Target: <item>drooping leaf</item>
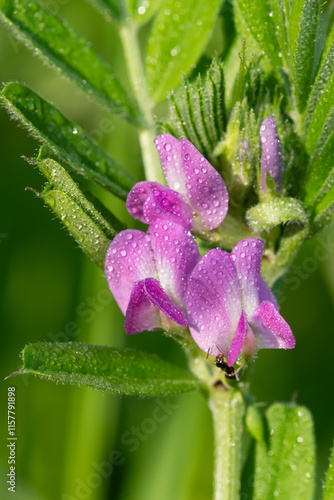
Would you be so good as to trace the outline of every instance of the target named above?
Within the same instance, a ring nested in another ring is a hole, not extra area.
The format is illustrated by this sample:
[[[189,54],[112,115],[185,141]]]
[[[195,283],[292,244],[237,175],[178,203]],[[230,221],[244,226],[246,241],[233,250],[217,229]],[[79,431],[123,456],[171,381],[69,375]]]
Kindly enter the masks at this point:
[[[34,374],[45,379],[82,386],[97,388],[121,395],[134,395],[142,397],[151,397],[172,395],[200,388],[201,383],[186,371],[161,359],[158,356],[133,349],[117,348],[69,342],[71,343],[37,343],[26,346],[22,352],[23,367],[18,374]]]
[[[76,183],[61,165],[54,160],[48,158],[40,160],[41,154],[40,154],[36,161],[37,166],[53,187],[55,189],[62,192],[70,197],[99,228],[104,233],[107,238],[111,239],[122,229],[122,225],[115,217],[110,214],[107,221],[103,216],[94,205],[94,204],[87,199],[78,187]]]
[[[318,23],[319,7],[319,0],[298,0],[292,4],[290,19],[290,44],[291,60],[293,63],[293,69],[294,93],[299,111],[303,112],[306,106],[311,87],[313,81],[315,49]]]
[[[97,225],[91,217],[69,196],[60,190],[52,189],[46,189],[40,196],[62,222],[83,250],[87,253],[89,257],[97,263],[101,269],[104,269],[105,256],[111,241]]]
[[[308,222],[308,218],[304,211],[302,203],[298,200],[294,198],[275,198],[259,204],[249,209],[246,214],[246,219],[253,230],[257,232],[268,230],[282,223],[293,222],[298,222],[306,226]]]
[[[166,0],[156,16],[148,42],[146,62],[146,70],[148,86],[154,102],[160,102],[166,98],[168,92],[179,84],[183,73],[187,74],[200,57],[212,31],[221,1],[215,0],[208,2],[200,2],[196,0]]]
[[[134,123],[139,123],[139,113],[136,106],[111,70],[110,66],[97,55],[86,40],[80,36],[63,21],[50,13],[33,0],[0,0],[0,15],[36,53],[49,64],[58,70],[66,77],[72,80],[83,91],[123,118]]]
[[[66,118],[53,106],[24,85],[16,83],[10,83],[0,92],[0,100],[8,110],[11,115],[18,119],[36,136],[44,142],[73,168],[77,173],[109,190],[122,199],[126,199],[127,194],[133,185],[130,174],[107,154],[97,143],[86,135],[80,126],[74,124]]]
[[[266,413],[266,419],[268,430],[268,443],[262,435],[253,434],[256,439],[254,488],[253,500],[271,500],[276,497],[284,499],[305,500],[312,500],[314,491],[315,475],[315,451],[314,434],[312,418],[307,408],[286,404],[278,403],[271,406]]]
[[[325,488],[324,491],[323,500],[333,500],[334,496],[334,452],[332,449],[332,455],[328,470],[326,476]]]
[[[238,14],[242,16],[243,20],[252,36],[255,41],[268,58],[274,67],[282,66],[282,60],[279,56],[280,50],[276,34],[275,35],[276,30],[273,22],[271,9],[269,3],[264,1],[259,2],[255,2],[251,0],[235,0],[236,9]],[[246,33],[242,33],[243,37]]]
[[[323,60],[319,70],[317,76],[309,101],[305,121],[305,126],[307,129],[306,148],[309,155],[312,155],[317,145],[319,138],[324,130],[324,125],[333,107],[334,101],[334,40],[323,57]],[[325,132],[328,136],[333,130],[326,128]]]

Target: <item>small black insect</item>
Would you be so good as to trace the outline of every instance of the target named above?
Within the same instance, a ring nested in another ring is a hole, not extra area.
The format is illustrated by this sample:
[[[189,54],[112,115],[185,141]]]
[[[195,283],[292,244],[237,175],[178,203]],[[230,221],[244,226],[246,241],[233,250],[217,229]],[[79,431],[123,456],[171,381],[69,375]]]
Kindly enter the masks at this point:
[[[221,369],[221,371],[225,373],[226,378],[227,378],[231,380],[238,380],[237,374],[233,366],[228,366],[228,365],[224,360],[224,355],[219,353],[216,357],[215,362],[216,366]]]

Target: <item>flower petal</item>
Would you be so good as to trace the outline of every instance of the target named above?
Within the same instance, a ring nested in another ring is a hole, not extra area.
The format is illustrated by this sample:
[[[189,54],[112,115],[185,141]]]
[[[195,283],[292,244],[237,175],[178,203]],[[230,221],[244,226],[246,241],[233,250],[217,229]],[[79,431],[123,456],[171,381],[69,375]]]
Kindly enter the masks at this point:
[[[191,233],[178,224],[170,221],[158,221],[154,224],[149,226],[148,232],[151,237],[151,244],[154,255],[159,280],[163,288],[166,292],[176,303],[185,308],[185,297],[188,280],[193,269],[200,259],[200,254],[196,243]]]
[[[185,184],[186,196],[193,209],[197,212],[208,229],[213,229],[219,226],[224,219],[228,209],[228,193],[224,182],[221,176],[190,142],[186,139],[182,137],[181,144],[182,169]]]
[[[274,295],[267,284],[264,279],[260,275],[259,284],[259,303],[260,303],[264,301],[270,302],[273,304],[277,311],[279,311],[279,307],[275,297]]]
[[[258,348],[275,348],[292,349],[295,345],[295,339],[289,326],[282,316],[281,316],[272,303],[264,301],[259,306],[254,313],[248,320],[256,338]]]
[[[235,267],[230,254],[219,249],[214,249],[207,252],[194,269],[189,281],[186,299],[186,304],[189,327],[192,337],[202,350],[214,356],[224,353],[225,355],[229,352],[229,348],[236,331],[241,313],[240,288]]]
[[[180,194],[170,189],[155,182],[143,181],[135,185],[130,192],[127,199],[127,208],[130,214],[135,218],[147,224],[151,224],[158,220],[170,220],[182,225],[187,229],[191,229],[191,221],[193,216],[191,208],[184,202]]]
[[[282,154],[280,146],[280,141],[273,114],[263,121],[260,127],[260,137],[262,145],[261,168],[261,185],[263,192],[267,191],[266,178],[268,172],[276,183],[276,191],[278,192],[281,190],[283,181],[283,173]]]
[[[147,330],[151,331],[156,329],[160,329],[166,327],[171,328],[172,323],[166,319],[169,318],[179,325],[187,327],[187,320],[181,308],[174,303],[168,296],[161,286],[160,282],[152,278],[146,278],[146,279],[136,282],[133,287],[128,307],[126,312],[125,323],[125,330],[127,334],[135,334]],[[159,311],[164,314],[161,315]]]
[[[264,243],[263,241],[256,238],[249,238],[240,241],[232,250],[231,255],[237,270],[239,282],[241,288],[242,306],[248,316],[252,314],[259,304],[259,294],[260,280],[261,282],[261,290],[264,290],[263,282],[260,278],[260,272],[262,255]]]
[[[236,332],[234,337],[231,343],[228,353],[228,366],[232,366],[236,360],[239,356],[243,347],[246,338],[247,328],[247,322],[245,313],[242,309],[242,312],[238,323]]]
[[[185,194],[185,179],[182,166],[181,157],[181,145],[180,141],[171,135],[167,134],[161,134],[155,138],[154,142],[160,157],[161,163],[164,171],[168,186],[172,189],[177,191],[180,193]]]
[[[137,230],[126,230],[121,232],[114,238],[107,251],[105,263],[105,271],[110,290],[123,313],[125,314],[129,301],[134,282],[149,277],[156,277],[154,258],[150,242],[150,237],[146,234]]]

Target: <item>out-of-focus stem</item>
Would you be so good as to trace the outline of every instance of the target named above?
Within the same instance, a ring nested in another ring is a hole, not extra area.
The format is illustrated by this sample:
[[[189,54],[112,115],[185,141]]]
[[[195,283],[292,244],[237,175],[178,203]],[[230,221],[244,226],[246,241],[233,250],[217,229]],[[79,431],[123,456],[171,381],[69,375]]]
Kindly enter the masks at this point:
[[[128,18],[120,28],[120,35],[124,50],[130,80],[143,120],[143,125],[139,131],[139,139],[141,147],[145,173],[147,180],[165,183],[162,172],[158,155],[153,142],[156,134],[153,116],[153,104],[148,93],[144,69],[139,44],[136,25]]]

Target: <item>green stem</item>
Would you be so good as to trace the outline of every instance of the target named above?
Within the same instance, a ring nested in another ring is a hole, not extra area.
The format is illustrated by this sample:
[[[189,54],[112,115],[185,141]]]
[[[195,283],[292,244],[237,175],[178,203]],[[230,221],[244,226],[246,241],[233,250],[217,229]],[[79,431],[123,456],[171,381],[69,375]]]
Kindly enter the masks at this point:
[[[214,464],[214,500],[239,500],[240,495],[242,456],[243,419],[245,411],[245,405],[244,398],[240,391],[232,389],[227,390],[222,386],[210,389],[209,406],[212,412],[215,441]]]
[[[153,104],[149,96],[146,81],[139,44],[136,25],[129,17],[120,28],[120,35],[122,42],[129,75],[132,86],[143,120],[143,125],[139,132],[139,139],[141,147],[146,178],[147,180],[159,182],[163,184],[165,183],[158,155],[153,142],[156,135],[153,114]]]

